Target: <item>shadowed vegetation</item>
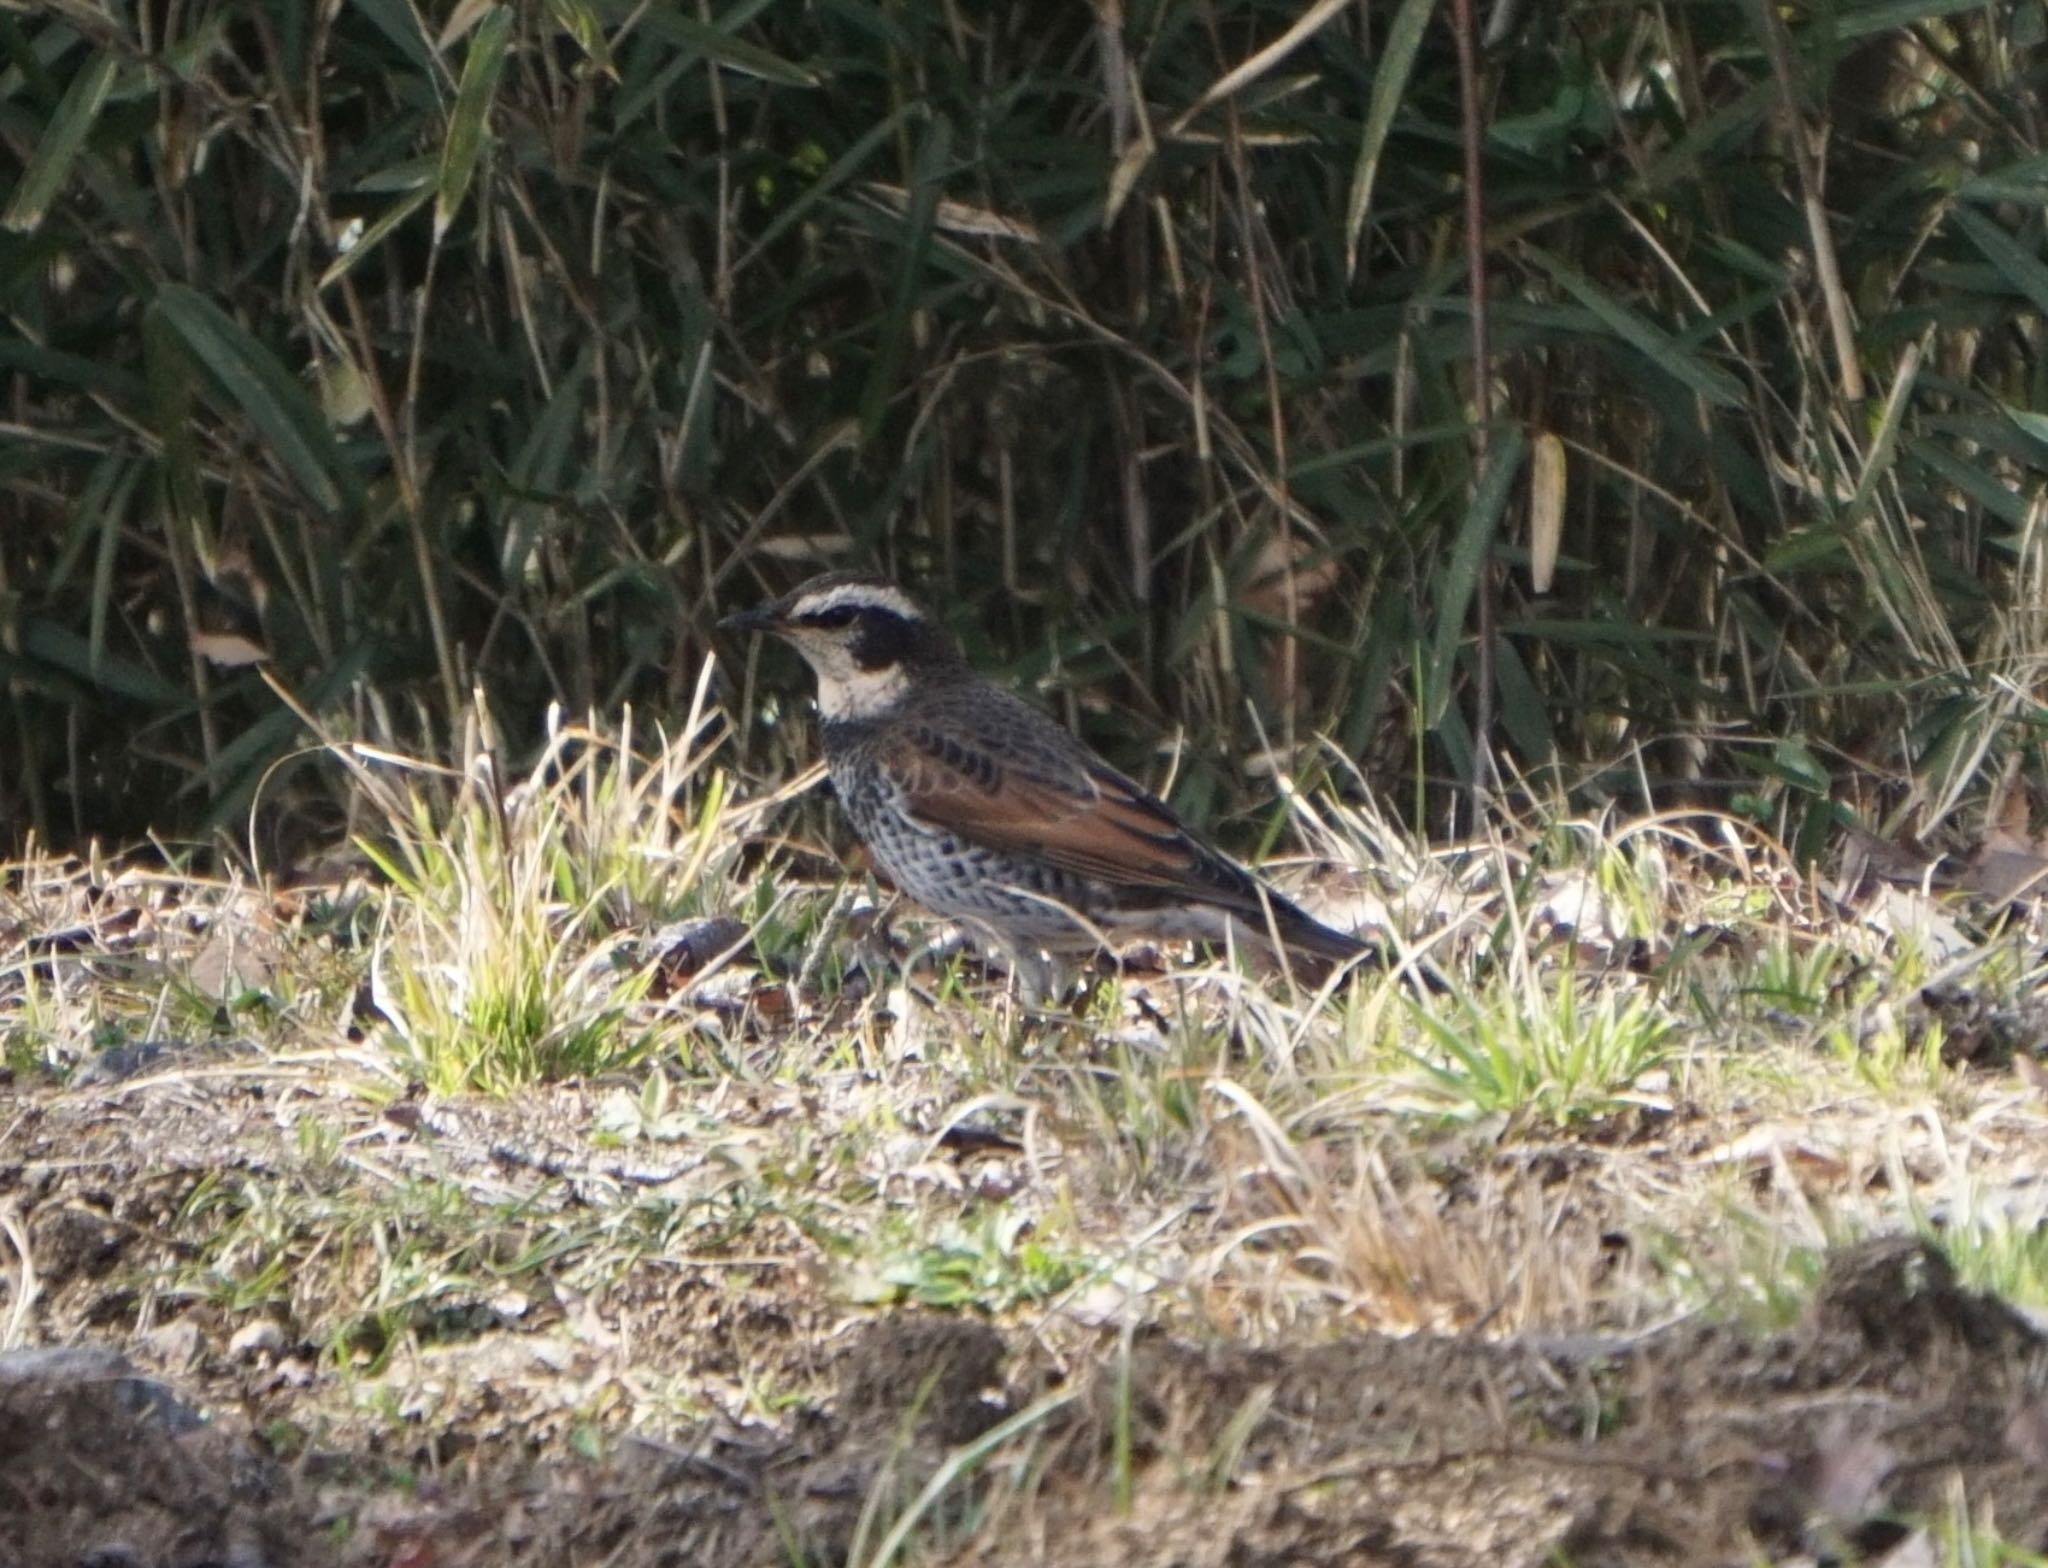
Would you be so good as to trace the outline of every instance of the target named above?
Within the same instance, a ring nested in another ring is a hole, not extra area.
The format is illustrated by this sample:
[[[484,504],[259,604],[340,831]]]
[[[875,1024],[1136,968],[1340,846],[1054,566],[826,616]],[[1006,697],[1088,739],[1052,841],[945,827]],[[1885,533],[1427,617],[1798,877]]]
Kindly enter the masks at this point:
[[[1420,829],[1468,766],[1475,663],[1467,629],[1486,551],[1503,562],[1499,726],[1507,768],[1630,801],[1707,797],[1815,847],[1840,816],[1919,834],[2004,788],[2031,753],[2043,564],[2035,490],[2048,436],[2040,415],[2039,13],[2021,5],[1530,6],[1483,55],[1493,408],[1490,473],[1476,475],[1455,53],[1435,8],[1280,4],[639,6],[603,1],[125,6],[73,1],[0,15],[0,367],[9,397],[0,439],[0,822],[55,838],[240,828],[260,797],[267,855],[331,833],[332,773],[276,767],[308,742],[306,719],[417,755],[453,756],[472,686],[484,689],[518,765],[541,746],[543,710],[683,709],[715,616],[827,560],[879,560],[954,608],[979,657],[1038,687],[1144,777],[1162,772],[1140,737],[1192,735],[1175,802],[1209,822],[1271,791],[1215,757],[1265,756],[1314,775],[1323,733]],[[1556,550],[1556,578],[1539,594],[1523,566]]]

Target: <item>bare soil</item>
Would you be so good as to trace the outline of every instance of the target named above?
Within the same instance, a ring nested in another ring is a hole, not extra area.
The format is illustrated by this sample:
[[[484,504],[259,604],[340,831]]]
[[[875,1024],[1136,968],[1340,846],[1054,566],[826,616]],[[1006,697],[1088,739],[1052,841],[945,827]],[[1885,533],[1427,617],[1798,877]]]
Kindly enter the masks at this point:
[[[7,1344],[64,1347],[0,1355],[0,1562],[25,1568],[220,1568],[584,1564],[629,1568],[874,1561],[908,1508],[920,1560],[992,1564],[1607,1565],[1879,1560],[1944,1520],[1994,1524],[2005,1542],[2048,1551],[2048,1415],[2042,1339],[2022,1316],[1959,1287],[1939,1257],[1904,1239],[1839,1252],[1805,1320],[1783,1333],[1692,1321],[1641,1334],[1528,1339],[1356,1333],[1283,1347],[895,1308],[862,1311],[823,1286],[826,1244],[794,1222],[733,1224],[725,1249],[651,1236],[592,1271],[587,1248],[544,1256],[562,1213],[600,1214],[623,1193],[658,1194],[702,1218],[729,1196],[718,1175],[733,1156],[642,1161],[588,1142],[592,1101],[575,1087],[449,1116],[414,1105],[350,1110],[315,1077],[233,1061],[74,1090],[15,1083],[0,1100],[0,1221],[13,1255],[0,1310]],[[347,1220],[351,1184],[404,1188],[406,1155],[482,1202],[511,1201],[463,1265],[472,1283],[503,1259],[505,1284],[430,1295],[395,1322],[293,1295],[295,1280],[330,1297],[392,1260],[390,1236]],[[790,1114],[766,1093],[722,1107],[727,1128]],[[229,1279],[270,1279],[261,1310],[239,1310]],[[264,1230],[263,1192],[292,1192],[298,1207]],[[339,1341],[308,1338],[313,1322],[349,1324]]]

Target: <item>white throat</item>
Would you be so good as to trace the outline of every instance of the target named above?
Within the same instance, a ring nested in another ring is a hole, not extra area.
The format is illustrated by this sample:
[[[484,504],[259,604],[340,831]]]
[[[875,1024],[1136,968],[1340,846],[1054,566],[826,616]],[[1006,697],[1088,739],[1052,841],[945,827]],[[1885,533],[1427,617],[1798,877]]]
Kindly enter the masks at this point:
[[[818,668],[818,705],[821,716],[828,721],[868,719],[891,710],[901,701],[908,688],[908,676],[901,664],[871,671],[858,669],[849,658],[841,668]]]

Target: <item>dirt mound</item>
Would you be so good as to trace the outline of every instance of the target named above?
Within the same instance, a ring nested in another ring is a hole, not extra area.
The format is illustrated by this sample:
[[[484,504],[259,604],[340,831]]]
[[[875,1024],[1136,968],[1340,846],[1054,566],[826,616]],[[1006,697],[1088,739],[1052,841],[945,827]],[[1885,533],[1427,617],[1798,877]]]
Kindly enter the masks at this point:
[[[201,1423],[175,1392],[103,1350],[21,1353],[0,1361],[0,1556],[25,1568],[228,1568],[609,1563],[617,1568],[870,1560],[908,1509],[925,1544],[991,1564],[1486,1564],[1690,1564],[1878,1554],[1961,1497],[2029,1550],[2048,1545],[2048,1415],[2040,1338],[2003,1305],[1959,1288],[1941,1258],[1910,1241],[1886,1240],[1841,1253],[1804,1324],[1784,1335],[1693,1325],[1642,1338],[1490,1343],[1473,1339],[1365,1336],[1294,1348],[1255,1349],[1146,1337],[1087,1366],[1067,1367],[983,1322],[908,1312],[876,1318],[832,1362],[837,1395],[793,1412],[779,1429],[709,1421],[686,1443],[628,1440],[598,1461],[544,1460],[485,1443],[439,1476],[395,1478],[370,1455],[308,1452],[288,1464],[235,1422]]]

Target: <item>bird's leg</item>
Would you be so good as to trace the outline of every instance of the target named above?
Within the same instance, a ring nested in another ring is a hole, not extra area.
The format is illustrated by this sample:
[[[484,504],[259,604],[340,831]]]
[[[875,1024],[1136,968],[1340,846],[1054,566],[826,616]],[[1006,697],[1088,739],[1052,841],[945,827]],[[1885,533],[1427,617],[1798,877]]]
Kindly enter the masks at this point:
[[[1009,983],[1016,988],[1019,998],[1027,1008],[1037,1010],[1056,1000],[1063,987],[1056,962],[1048,953],[1009,941],[993,929],[983,927],[986,950],[999,954],[1008,972]]]

